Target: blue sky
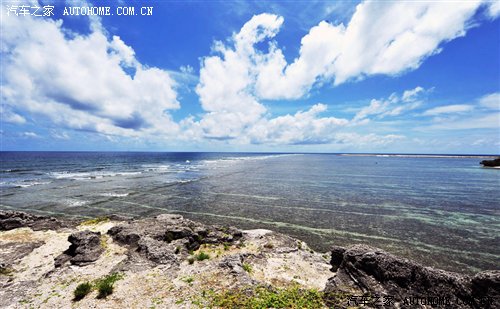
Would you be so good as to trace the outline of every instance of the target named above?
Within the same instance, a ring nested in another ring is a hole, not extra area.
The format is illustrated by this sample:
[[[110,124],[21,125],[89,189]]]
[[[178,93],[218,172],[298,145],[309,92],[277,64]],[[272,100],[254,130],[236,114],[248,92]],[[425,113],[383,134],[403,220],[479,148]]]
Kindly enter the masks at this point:
[[[32,6],[54,5],[53,17],[17,16],[7,12],[13,3],[2,2],[2,82],[1,150],[202,151],[355,152],[455,153],[500,154],[500,2],[461,1],[453,2],[393,2],[275,1],[261,2],[239,1],[72,1],[33,2]],[[153,16],[63,16],[64,7],[77,6],[110,6],[113,13],[119,6],[133,6],[138,13],[143,5],[153,7]]]

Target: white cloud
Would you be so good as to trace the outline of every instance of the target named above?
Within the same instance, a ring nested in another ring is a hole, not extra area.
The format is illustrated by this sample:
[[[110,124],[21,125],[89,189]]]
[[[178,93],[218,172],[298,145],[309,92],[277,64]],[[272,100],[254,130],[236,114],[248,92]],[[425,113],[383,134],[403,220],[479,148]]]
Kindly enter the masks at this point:
[[[68,128],[111,134],[130,136],[160,132],[166,135],[176,132],[177,126],[164,111],[179,108],[179,104],[176,98],[175,83],[166,71],[144,66],[136,60],[134,50],[115,35],[109,40],[97,20],[92,20],[92,32],[87,35],[71,34],[63,27],[62,22],[44,18],[8,16],[2,12],[3,19],[2,24],[2,100],[8,106],[35,115],[46,117],[55,123]]]
[[[269,36],[274,36],[284,20],[274,15],[262,14],[254,17],[244,25],[239,33],[233,35],[232,40],[234,47],[226,46],[221,42],[216,42],[213,49],[221,56],[211,56],[203,59],[200,71],[200,81],[196,88],[202,107],[206,112],[197,129],[201,130],[202,135],[209,138],[223,139],[239,137],[242,131],[247,127],[257,122],[266,111],[265,107],[257,101],[250,88],[254,79],[253,74],[254,67],[252,46]]]
[[[16,113],[9,110],[5,107],[2,109],[1,121],[3,122],[3,121],[15,124],[22,124],[26,123],[26,119],[22,116]]]
[[[61,131],[57,130],[51,130],[50,133],[50,135],[54,138],[62,140],[70,140],[70,135],[66,132]]]
[[[404,112],[415,109],[421,105],[420,96],[425,93],[425,89],[419,86],[413,89],[404,91],[400,97],[395,93],[391,94],[389,98],[381,100],[373,99],[371,100],[370,105],[363,108],[357,112],[353,119],[353,123],[359,124],[366,123],[369,116],[376,116],[379,118],[383,118],[387,116],[397,116]]]
[[[373,118],[396,116],[420,106],[419,97],[426,92],[421,86],[398,94],[393,94],[387,99],[372,100],[369,105],[358,111],[353,120],[322,116],[328,106],[318,103],[308,110],[272,118],[262,101],[266,99],[296,99],[307,95],[314,86],[328,82],[338,84],[376,74],[396,75],[417,68],[429,56],[439,52],[443,43],[465,34],[470,26],[470,19],[482,3],[474,1],[463,1],[454,3],[436,2],[369,1],[359,4],[349,23],[333,25],[325,21],[312,28],[302,39],[298,57],[289,64],[274,39],[284,22],[282,17],[271,14],[261,14],[253,17],[227,41],[214,43],[213,55],[202,58],[199,79],[195,77],[191,66],[181,66],[178,72],[170,72],[141,64],[136,58],[134,50],[118,36],[109,37],[97,18],[91,18],[91,32],[87,35],[71,33],[63,27],[62,21],[30,17],[20,18],[6,16],[3,12],[1,47],[3,72],[1,90],[2,100],[7,107],[2,116],[4,120],[20,124],[26,121],[22,115],[46,117],[61,127],[102,133],[113,139],[111,135],[137,137],[146,135],[179,140],[231,140],[235,143],[274,144],[311,144],[334,143],[360,145],[384,145],[404,139],[400,134],[381,135],[340,132],[344,128],[369,122]],[[187,84],[197,83],[196,90],[204,111],[199,120],[189,117],[176,124],[167,111],[179,108],[175,80]],[[480,100],[483,107],[498,108],[498,92]],[[447,106],[426,111],[434,115],[451,113],[454,108]],[[54,130],[51,137],[65,139],[71,136]],[[258,50],[255,45],[268,41],[268,51]],[[483,119],[491,127],[493,117]],[[495,12],[494,4],[488,9]],[[460,111],[455,104],[455,112]]]
[[[462,104],[457,104],[455,105],[451,105],[436,107],[428,110],[423,113],[423,115],[428,116],[433,116],[443,114],[447,114],[462,113],[471,111],[474,107],[472,105]]]
[[[458,130],[481,129],[500,129],[500,112],[496,112],[491,114],[487,115],[468,117],[467,118],[453,119],[449,119],[451,120],[444,119],[438,123],[426,127],[416,128],[423,131],[444,130]]]
[[[338,133],[335,137],[337,143],[351,145],[356,147],[360,146],[364,146],[375,147],[388,145],[400,141],[407,139],[405,136],[395,134],[379,135],[371,133],[366,135],[361,135],[357,133]]]
[[[40,138],[40,136],[33,132],[24,132],[21,134],[23,137],[30,138]]]
[[[397,75],[405,71],[418,68],[425,58],[441,51],[440,44],[464,35],[470,26],[469,21],[481,4],[479,1],[441,2],[423,1],[419,2],[399,1],[367,1],[358,5],[355,12],[347,26],[341,24],[336,26],[324,21],[310,29],[309,33],[302,38],[299,56],[292,63],[288,64],[281,50],[273,43],[268,53],[259,57],[256,87],[259,97],[267,99],[296,99],[306,95],[315,83],[332,80],[338,85],[351,79],[360,79],[365,76],[377,74]]]
[[[416,88],[409,90],[404,91],[401,99],[403,100],[401,101],[408,102],[415,101],[421,93],[425,91],[425,89],[419,86],[416,87]]]
[[[179,68],[181,73],[186,74],[193,74],[194,70],[192,66],[188,65],[184,66],[182,66]]]
[[[500,93],[498,92],[496,93],[494,93],[486,95],[480,98],[479,101],[480,105],[489,109],[496,110],[500,110]]]
[[[496,0],[492,0],[489,5],[488,10],[488,15],[489,15],[491,19],[493,19],[497,18],[500,14],[500,1]]]
[[[327,106],[323,104],[316,104],[307,111],[304,112],[300,111],[293,115],[282,116],[267,120],[263,120],[253,126],[248,133],[248,137],[252,143],[257,144],[267,143],[276,144],[320,144],[329,143],[335,140],[335,133],[343,126],[347,125],[348,121],[345,119],[341,119],[330,117],[318,118],[318,114],[327,111]]]
[[[207,138],[221,140],[231,139],[241,143],[299,144],[304,143],[322,143],[332,139],[331,134],[337,127],[347,124],[347,120],[339,119],[332,117],[318,117],[318,114],[326,110],[326,105],[320,104],[315,105],[308,111],[271,119],[266,115],[267,109],[259,100],[258,91],[255,91],[256,83],[256,74],[262,67],[258,64],[265,62],[266,55],[256,52],[253,46],[267,38],[274,37],[283,23],[283,18],[269,14],[261,14],[255,16],[242,27],[239,33],[233,35],[229,45],[225,45],[221,42],[216,42],[213,49],[218,55],[207,57],[203,59],[200,71],[200,82],[196,88],[202,107],[206,112],[198,122],[188,118],[182,125],[188,128],[187,136],[201,136]]]

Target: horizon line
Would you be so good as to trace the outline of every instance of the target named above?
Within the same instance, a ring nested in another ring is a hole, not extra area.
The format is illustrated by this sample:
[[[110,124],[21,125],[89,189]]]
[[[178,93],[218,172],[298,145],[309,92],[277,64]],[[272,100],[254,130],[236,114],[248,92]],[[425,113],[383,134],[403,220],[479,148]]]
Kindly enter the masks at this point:
[[[136,150],[58,150],[0,150],[0,153],[15,152],[22,152],[26,153],[30,152],[39,153],[218,153],[239,154],[243,153],[256,154],[319,154],[342,155],[357,155],[361,156],[366,155],[366,156],[373,155],[391,155],[398,156],[396,155],[409,156],[458,156],[462,157],[467,156],[478,156],[499,157],[500,154],[482,153],[423,153],[387,152],[298,152],[276,151],[158,151]]]

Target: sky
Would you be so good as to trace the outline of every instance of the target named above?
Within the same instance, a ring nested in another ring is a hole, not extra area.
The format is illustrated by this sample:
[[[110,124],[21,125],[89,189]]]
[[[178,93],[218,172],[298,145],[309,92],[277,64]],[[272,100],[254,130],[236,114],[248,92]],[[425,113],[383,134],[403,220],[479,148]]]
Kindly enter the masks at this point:
[[[1,113],[0,150],[53,151],[181,151],[405,153],[500,154],[500,1],[239,1],[97,0],[1,2]],[[66,7],[109,6],[112,16],[72,16],[63,14]],[[22,16],[19,5],[28,5],[31,14],[38,7],[53,6],[53,16]],[[134,7],[135,16],[118,15],[120,7]],[[141,7],[152,7],[152,15],[141,16]]]

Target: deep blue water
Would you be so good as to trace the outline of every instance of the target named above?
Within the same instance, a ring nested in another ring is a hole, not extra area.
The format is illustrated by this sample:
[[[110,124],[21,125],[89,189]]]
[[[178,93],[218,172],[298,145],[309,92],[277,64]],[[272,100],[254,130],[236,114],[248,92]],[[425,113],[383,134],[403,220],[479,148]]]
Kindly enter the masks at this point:
[[[487,269],[498,269],[500,254],[500,169],[480,168],[479,162],[483,158],[364,156],[345,156],[325,154],[188,153],[0,152],[0,209],[17,209],[42,214],[87,217],[117,213],[141,217],[167,212],[179,213],[189,218],[209,223],[231,224],[244,228],[267,228],[288,233],[309,243],[313,248],[326,251],[333,244],[368,243],[427,264],[454,271],[471,272]]]

